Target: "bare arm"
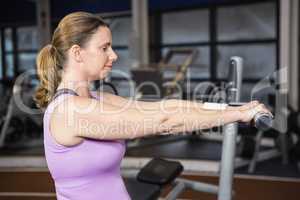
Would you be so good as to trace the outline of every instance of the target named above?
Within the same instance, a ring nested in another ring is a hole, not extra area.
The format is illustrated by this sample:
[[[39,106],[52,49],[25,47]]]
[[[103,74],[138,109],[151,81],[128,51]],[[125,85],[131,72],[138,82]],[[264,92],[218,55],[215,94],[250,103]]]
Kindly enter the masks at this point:
[[[118,107],[127,107],[139,109],[144,110],[154,110],[173,107],[188,108],[200,108],[202,105],[202,103],[199,103],[191,101],[174,99],[165,99],[157,101],[144,101],[127,98],[112,94],[104,92],[100,92],[97,94],[101,97],[99,98],[106,103],[114,105]]]
[[[165,116],[157,111],[147,112],[143,112],[137,109],[131,108],[122,108],[100,101],[88,98],[78,97],[70,97],[57,107],[52,115],[50,127],[52,133],[59,143],[67,145],[71,145],[79,143],[80,138],[107,139],[107,140],[120,139],[127,139],[146,136],[144,135],[159,134],[161,131],[158,126],[165,120]]]
[[[155,109],[144,111],[134,108],[122,108],[103,102],[81,97],[69,97],[65,102],[57,107],[51,119],[51,128],[56,138],[60,143],[68,145],[75,144],[69,140],[74,141],[74,138],[87,138],[112,140],[117,139],[128,139],[163,133],[177,133],[183,131],[190,131],[209,128],[240,120],[240,116],[238,111],[227,110],[223,111],[212,111],[189,109],[181,109],[177,107],[169,107],[165,109]]]
[[[199,102],[186,100],[176,99],[165,99],[157,101],[152,101],[154,102],[136,100],[127,98],[112,94],[104,92],[99,92],[98,95],[100,95],[101,100],[105,102],[106,103],[111,104],[118,107],[126,107],[133,108],[141,110],[146,110],[144,111],[151,110],[164,109],[173,107],[178,108],[183,108],[190,109],[201,110],[203,106],[203,103]],[[237,110],[240,108],[228,106],[226,110]]]

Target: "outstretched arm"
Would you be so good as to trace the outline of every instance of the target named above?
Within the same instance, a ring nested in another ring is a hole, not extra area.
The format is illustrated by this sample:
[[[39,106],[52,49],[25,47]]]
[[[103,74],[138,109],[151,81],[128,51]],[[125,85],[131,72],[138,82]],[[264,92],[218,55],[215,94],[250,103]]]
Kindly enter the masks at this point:
[[[109,140],[120,139],[128,139],[141,137],[151,135],[166,133],[170,134],[209,128],[241,120],[246,121],[252,119],[257,112],[267,112],[264,108],[258,105],[242,110],[234,109],[236,110],[227,109],[220,111],[215,111],[200,109],[186,109],[175,107],[168,107],[164,109],[141,110],[134,108],[122,108],[96,100],[87,98],[73,96],[68,98],[65,102],[57,107],[52,115],[51,122],[51,129],[54,134],[62,144],[68,144],[69,138],[88,138]]]
[[[178,108],[187,109],[203,110],[203,103],[194,101],[187,100],[173,99],[166,99],[155,101],[144,101],[127,98],[116,95],[110,93],[102,92],[97,93],[100,97],[101,101],[105,102],[105,103],[113,105],[117,107],[125,108],[125,107],[129,108],[133,108],[141,110],[146,110],[144,111],[151,110],[164,109],[174,107],[178,109]],[[227,106],[226,109],[229,110],[237,110],[240,108],[236,107]]]

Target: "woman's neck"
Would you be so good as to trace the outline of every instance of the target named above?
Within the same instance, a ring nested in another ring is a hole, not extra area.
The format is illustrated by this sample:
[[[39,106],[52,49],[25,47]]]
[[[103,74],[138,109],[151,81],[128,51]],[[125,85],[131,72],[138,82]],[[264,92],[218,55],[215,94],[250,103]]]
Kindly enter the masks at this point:
[[[76,77],[71,75],[65,74],[62,76],[62,80],[57,89],[67,88],[72,90],[76,92],[79,96],[90,97],[90,90],[89,88],[90,84],[88,80],[81,77]]]

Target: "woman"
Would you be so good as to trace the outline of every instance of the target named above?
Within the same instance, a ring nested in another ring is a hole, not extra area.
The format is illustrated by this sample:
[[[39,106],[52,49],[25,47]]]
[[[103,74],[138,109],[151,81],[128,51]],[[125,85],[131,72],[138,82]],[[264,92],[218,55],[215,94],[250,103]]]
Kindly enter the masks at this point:
[[[193,102],[178,100],[168,100],[157,102],[145,102],[129,100],[115,95],[104,93],[97,95],[89,91],[89,85],[91,81],[104,79],[112,69],[112,65],[118,58],[112,48],[112,39],[110,29],[101,18],[92,14],[83,12],[77,12],[68,15],[61,20],[53,35],[51,43],[43,48],[40,52],[37,59],[37,70],[40,81],[40,85],[36,93],[36,102],[41,108],[46,108],[44,118],[44,137],[45,153],[48,166],[55,183],[56,191],[58,200],[72,199],[70,200],[130,199],[120,174],[120,163],[125,153],[124,139],[136,138],[156,134],[171,134],[202,129],[237,121],[249,122],[257,112],[269,112],[265,107],[257,102],[252,102],[244,106],[235,108],[229,107],[221,111],[205,110],[202,104]]]

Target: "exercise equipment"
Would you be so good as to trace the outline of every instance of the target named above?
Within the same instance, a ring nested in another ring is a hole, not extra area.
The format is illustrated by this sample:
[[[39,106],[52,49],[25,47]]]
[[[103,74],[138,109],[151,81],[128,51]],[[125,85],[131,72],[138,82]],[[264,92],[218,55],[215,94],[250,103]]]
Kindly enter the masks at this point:
[[[13,147],[30,145],[30,143],[25,143],[20,140],[27,139],[41,138],[42,134],[42,117],[43,111],[37,108],[34,102],[33,97],[37,83],[37,78],[32,71],[28,71],[17,78],[12,88],[12,94],[9,101],[0,134],[0,147],[2,147],[7,143],[8,146],[15,146]],[[39,144],[42,145],[42,140]]]
[[[199,100],[205,102],[227,103],[234,102],[238,102],[237,99],[240,99],[242,86],[243,68],[243,59],[240,57],[234,56],[230,58],[229,67],[227,78],[227,82],[214,83],[210,82],[204,82],[200,84],[198,84],[194,90],[193,95],[193,99]]]
[[[260,126],[260,130],[255,129],[239,125],[238,129],[240,134],[238,135],[237,140],[238,141],[237,150],[236,154],[242,158],[236,162],[236,168],[248,165],[248,172],[253,173],[258,162],[273,158],[277,156],[282,155],[282,163],[286,164],[288,160],[289,136],[284,133],[280,133],[273,129],[269,129],[269,127],[272,127],[271,122],[267,117],[264,121],[265,127]],[[237,57],[232,57],[230,64],[228,75],[228,79],[227,83],[215,83],[205,82],[198,85],[194,92],[194,99],[203,101],[218,102],[231,102],[230,104],[234,106],[242,105],[239,103],[234,103],[232,97],[236,96],[240,97],[240,93],[242,86],[242,68],[234,65],[239,62],[241,67],[243,65],[242,60]],[[270,147],[266,147],[262,148],[262,140],[266,137],[262,137],[265,135],[276,135],[278,145]],[[268,79],[269,85],[274,87],[274,80]],[[209,136],[203,136],[202,139],[216,139]],[[220,140],[223,138],[217,138]]]
[[[168,96],[172,95],[179,91],[176,91],[178,86],[182,86],[183,82],[185,78],[188,67],[191,65],[195,58],[198,52],[194,49],[175,49],[173,48],[168,51],[166,55],[159,63],[159,68],[163,69],[172,68],[170,69],[175,68],[176,71],[175,76],[172,80],[166,84],[166,91],[165,95]],[[177,56],[182,59],[183,56],[184,58],[183,62],[180,62],[177,58],[176,60],[176,56]],[[174,63],[180,63],[180,64],[179,65]]]
[[[127,187],[132,199],[148,200],[153,199],[157,199],[163,186],[172,183],[174,186],[170,192],[166,196],[165,200],[174,200],[178,198],[184,190],[188,189],[215,194],[218,194],[218,200],[227,200],[232,199],[232,183],[234,164],[234,151],[235,141],[224,140],[223,145],[219,186],[200,182],[187,180],[182,178],[177,178],[183,170],[182,166],[179,162],[169,161],[161,159],[153,159],[148,163],[137,173],[127,174],[127,177],[132,181],[128,182],[127,180]],[[231,138],[226,136],[234,136],[236,133],[236,122],[231,124],[225,125],[225,140],[226,139]],[[254,122],[256,127],[261,128],[259,124],[265,120],[269,121],[273,117],[269,115],[257,115],[256,120]],[[262,125],[263,129],[266,125]],[[138,187],[138,190],[133,189]],[[136,177],[138,181],[135,180]]]
[[[131,72],[132,77],[136,84],[137,89],[140,94],[138,94],[139,98],[145,98],[145,95],[149,97],[156,96],[156,98],[171,97],[180,95],[182,88],[183,83],[185,79],[187,70],[188,68],[193,62],[196,57],[197,53],[196,49],[171,48],[161,60],[158,64],[151,64],[146,66],[142,66],[137,69],[132,69]],[[164,74],[170,72],[175,72],[173,76],[167,79],[164,76]]]
[[[160,195],[163,188],[167,185],[173,183],[176,178],[180,175],[183,170],[183,166],[179,162],[166,160],[159,158],[154,158],[146,164],[141,170],[133,175],[131,175],[132,177],[125,180],[127,190],[133,200],[137,199],[138,200],[152,200],[157,199]]]
[[[237,163],[237,167],[248,166],[247,173],[254,173],[257,165],[259,162],[271,159],[277,157],[281,156],[283,165],[287,164],[289,159],[288,156],[289,150],[292,145],[290,134],[287,133],[290,131],[283,132],[274,128],[269,129],[266,127],[259,130],[254,131],[250,129],[241,134],[242,136],[240,140],[240,144],[238,147],[238,155],[245,159],[241,162]],[[267,140],[269,144],[265,145],[262,143]],[[276,123],[285,123],[281,121]],[[275,108],[275,102],[273,106]],[[279,93],[275,95],[280,95]],[[269,85],[272,86],[272,84]]]
[[[104,81],[98,80],[94,82],[93,87],[94,85],[94,90],[102,92],[106,92],[111,93],[117,95],[119,95],[118,92],[117,88],[111,83],[106,81]]]
[[[294,141],[293,141],[291,146],[293,146],[289,149],[290,159],[291,161],[297,163],[298,170],[300,171],[300,113],[290,108],[290,111],[288,119],[288,132],[290,133],[290,137],[294,136]]]
[[[187,188],[202,192],[206,192],[218,195],[218,200],[228,200],[232,199],[233,190],[232,192],[233,171],[235,166],[235,153],[237,133],[237,123],[233,123],[223,126],[223,140],[221,161],[220,168],[220,177],[218,186],[210,184],[192,181],[181,179],[176,179],[174,182],[175,186],[171,192],[167,195],[166,199],[171,200],[175,199]],[[241,84],[241,78],[240,78],[242,70],[242,59],[238,57],[233,57],[230,61],[230,67],[237,76],[230,76],[229,81],[230,84],[228,88],[229,94],[228,100],[232,103],[239,102],[240,98]],[[270,115],[266,115],[258,114],[255,118],[254,123],[256,127],[263,129],[272,124],[272,118]]]

